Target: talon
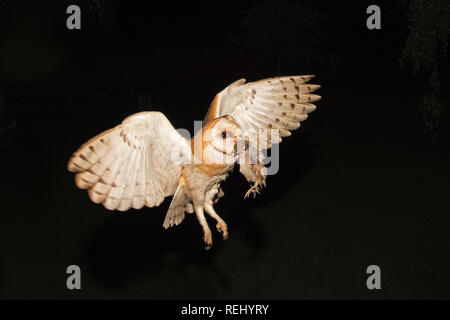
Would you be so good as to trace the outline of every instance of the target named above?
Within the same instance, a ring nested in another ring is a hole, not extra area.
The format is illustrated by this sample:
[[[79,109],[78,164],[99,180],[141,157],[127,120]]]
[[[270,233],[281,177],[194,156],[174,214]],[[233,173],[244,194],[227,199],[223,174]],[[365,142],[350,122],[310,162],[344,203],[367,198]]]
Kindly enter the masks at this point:
[[[212,245],[212,236],[211,232],[208,232],[204,234],[204,240],[205,246],[205,250],[207,250],[211,249]]]
[[[259,194],[260,193],[259,188],[257,183],[253,185],[246,193],[244,197],[245,199],[249,197],[252,193],[254,199],[255,197],[256,199],[256,194]]]
[[[228,235],[227,226],[225,222],[219,222],[216,226],[217,230],[221,233],[222,233],[223,240],[227,240],[228,239]]]

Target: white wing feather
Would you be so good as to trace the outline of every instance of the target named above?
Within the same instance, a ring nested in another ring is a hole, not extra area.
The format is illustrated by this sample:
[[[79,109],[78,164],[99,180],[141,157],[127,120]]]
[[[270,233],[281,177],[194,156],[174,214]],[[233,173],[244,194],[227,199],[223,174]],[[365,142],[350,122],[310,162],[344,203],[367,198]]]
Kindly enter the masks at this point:
[[[272,136],[272,141],[269,137],[259,135],[259,139],[263,142],[262,148],[270,148],[270,142],[277,143],[281,142],[281,137],[289,136],[291,131],[296,129],[300,126],[300,122],[305,120],[310,112],[314,111],[316,108],[312,102],[318,101],[322,97],[311,93],[321,87],[318,85],[306,83],[315,76],[309,75],[305,76],[290,76],[271,78],[249,83],[245,83],[245,79],[241,79],[233,83],[218,94],[215,98],[208,112],[205,120],[211,120],[219,116],[229,115],[237,122],[244,132],[243,134],[253,143],[257,143],[257,138],[262,129],[278,129],[279,135]]]
[[[245,79],[241,79],[233,83],[216,95],[205,117],[206,122],[225,115],[230,115],[242,129],[244,138],[250,145],[240,154],[240,171],[253,186],[249,190],[246,195],[259,193],[260,187],[265,186],[266,169],[262,161],[264,157],[260,150],[271,148],[272,144],[281,142],[283,137],[290,136],[292,131],[300,127],[300,122],[305,120],[311,112],[317,108],[311,103],[317,101],[322,97],[311,93],[321,87],[317,85],[306,83],[315,76],[309,75],[305,76],[291,76],[271,78],[245,84]]]
[[[82,189],[87,189],[91,200],[96,203],[102,203],[107,209],[125,211],[130,208],[141,209],[144,205],[149,207],[158,206],[166,196],[172,195],[176,189],[180,173],[180,164],[188,162],[191,153],[189,143],[174,128],[165,116],[159,112],[141,112],[128,117],[119,125],[94,137],[82,146],[73,155],[68,164],[68,170],[77,173],[75,180],[78,187]]]

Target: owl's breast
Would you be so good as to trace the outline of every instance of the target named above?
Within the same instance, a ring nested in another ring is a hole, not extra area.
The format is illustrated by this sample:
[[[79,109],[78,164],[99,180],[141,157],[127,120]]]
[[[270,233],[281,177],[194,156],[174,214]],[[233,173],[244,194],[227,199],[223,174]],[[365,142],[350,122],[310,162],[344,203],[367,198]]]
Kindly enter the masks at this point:
[[[233,165],[223,166],[225,165],[220,165],[209,164],[211,165],[203,164],[192,164],[184,166],[183,170],[183,174],[186,185],[185,185],[187,193],[193,199],[203,199],[210,190],[218,187],[221,182],[226,179],[229,173],[233,167]]]

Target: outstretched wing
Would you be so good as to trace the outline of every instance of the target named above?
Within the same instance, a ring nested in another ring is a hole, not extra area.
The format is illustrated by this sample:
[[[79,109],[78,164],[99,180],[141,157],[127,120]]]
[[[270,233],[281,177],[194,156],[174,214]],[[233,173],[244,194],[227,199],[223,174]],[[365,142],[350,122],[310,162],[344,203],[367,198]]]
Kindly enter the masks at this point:
[[[235,82],[216,95],[204,120],[209,121],[221,116],[229,115],[236,121],[252,144],[266,149],[271,147],[271,143],[281,143],[281,137],[290,136],[290,131],[297,129],[300,125],[316,107],[312,103],[319,100],[321,96],[311,93],[321,87],[318,85],[306,83],[315,76],[307,75],[304,76],[288,76],[271,78],[245,84],[245,79],[241,79]],[[272,132],[271,136],[261,135],[261,129],[279,129]],[[258,135],[260,140],[258,145]]]
[[[190,147],[186,139],[177,132],[166,117],[161,112],[141,112],[128,117],[119,125],[96,136],[83,145],[73,155],[68,164],[68,170],[77,173],[75,180],[78,187],[82,189],[87,189],[91,200],[96,203],[102,203],[107,209],[124,211],[132,207],[138,210],[144,206],[152,207],[159,205],[165,197],[171,195],[175,192],[180,174],[180,164],[187,163],[191,154]]]
[[[258,193],[260,188],[265,185],[267,171],[263,163],[263,155],[261,150],[271,148],[272,144],[282,142],[282,137],[291,136],[291,131],[300,127],[300,122],[305,120],[310,112],[314,111],[316,108],[313,102],[318,101],[321,97],[312,93],[321,86],[306,83],[315,76],[309,75],[303,76],[289,76],[266,79],[246,84],[244,78],[235,82],[216,95],[210,107],[204,120],[207,122],[224,115],[230,115],[242,129],[244,138],[248,143],[248,147],[241,151],[239,157],[240,171],[253,186],[249,190],[246,195]]]

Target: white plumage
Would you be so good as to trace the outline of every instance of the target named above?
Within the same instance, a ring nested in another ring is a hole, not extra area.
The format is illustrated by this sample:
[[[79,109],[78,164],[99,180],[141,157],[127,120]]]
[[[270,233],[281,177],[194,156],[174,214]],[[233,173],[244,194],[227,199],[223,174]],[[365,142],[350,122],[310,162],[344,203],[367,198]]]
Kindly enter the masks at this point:
[[[223,194],[219,186],[239,159],[240,171],[252,185],[247,194],[259,192],[259,188],[265,185],[265,168],[262,162],[261,150],[270,148],[272,143],[280,143],[283,137],[290,136],[290,131],[297,129],[302,121],[316,108],[312,103],[320,99],[319,95],[311,94],[321,86],[306,83],[314,76],[292,76],[266,79],[251,83],[245,83],[245,79],[238,80],[216,95],[207,113],[202,130],[190,141],[182,137],[174,128],[166,117],[161,112],[141,112],[128,117],[119,125],[94,137],[78,149],[69,161],[68,170],[77,174],[75,180],[78,187],[87,190],[91,200],[96,203],[102,203],[107,209],[125,211],[131,208],[141,209],[144,205],[150,207],[157,206],[168,196],[174,195],[163,225],[166,228],[181,223],[187,213],[195,212],[204,232],[204,238],[207,249],[212,245],[212,236],[204,215],[204,210],[217,221],[217,228],[223,235],[225,239],[228,235],[227,226],[214,210],[213,205]],[[245,142],[245,148],[238,148],[239,141]]]

